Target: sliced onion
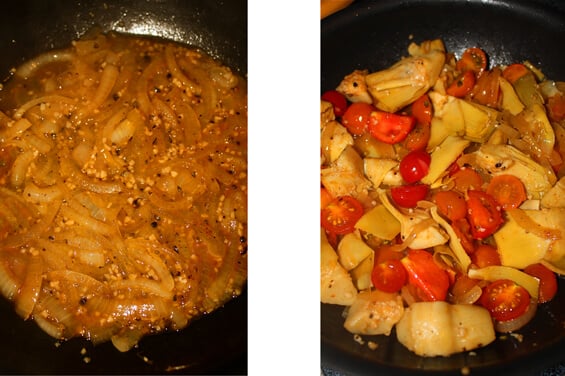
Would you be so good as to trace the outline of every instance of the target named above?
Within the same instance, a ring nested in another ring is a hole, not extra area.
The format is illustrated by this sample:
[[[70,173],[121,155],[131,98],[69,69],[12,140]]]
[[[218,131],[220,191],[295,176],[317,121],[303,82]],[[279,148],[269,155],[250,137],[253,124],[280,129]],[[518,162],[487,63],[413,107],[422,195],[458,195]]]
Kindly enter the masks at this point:
[[[126,352],[136,345],[140,339],[143,335],[142,331],[136,330],[129,330],[122,334],[116,335],[111,337],[112,344],[121,352]]]
[[[33,310],[38,299],[42,283],[43,263],[41,256],[32,256],[28,258],[28,263],[25,278],[19,290],[19,294],[15,297],[16,306],[16,310],[19,315],[25,319],[29,318]]]
[[[525,211],[518,209],[506,211],[516,222],[517,222],[519,226],[523,228],[537,236],[543,239],[552,240],[557,240],[561,238],[561,231],[554,229],[540,226],[539,224],[534,221],[531,217],[527,215]]]
[[[479,299],[482,294],[482,290],[479,284],[477,284],[460,296],[454,297],[453,302],[453,303],[458,304],[473,304],[479,300]]]
[[[497,129],[498,129],[509,138],[512,139],[516,139],[520,138],[520,132],[506,123],[507,122],[501,122],[497,124]]]

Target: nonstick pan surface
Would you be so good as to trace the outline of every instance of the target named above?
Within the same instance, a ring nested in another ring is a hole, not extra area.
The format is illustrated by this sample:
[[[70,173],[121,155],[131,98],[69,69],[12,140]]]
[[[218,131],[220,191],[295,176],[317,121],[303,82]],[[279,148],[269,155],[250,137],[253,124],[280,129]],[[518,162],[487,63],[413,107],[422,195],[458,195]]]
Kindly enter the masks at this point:
[[[51,49],[68,47],[70,43],[95,27],[103,31],[114,31],[161,37],[199,47],[243,75],[247,75],[247,0],[212,1],[206,0],[146,0],[70,1],[19,0],[3,3],[0,19],[0,82],[9,76],[9,70],[26,60]],[[126,353],[120,353],[109,343],[94,346],[88,341],[76,339],[60,343],[41,331],[33,321],[24,321],[16,315],[11,304],[0,297],[0,373],[25,374],[247,374],[247,293],[244,294],[207,316],[195,321],[183,331],[146,337],[133,349]]]
[[[429,39],[442,38],[448,50],[459,55],[466,47],[479,46],[488,53],[491,65],[528,60],[541,69],[549,78],[565,81],[565,18],[564,3],[545,1],[480,1],[476,0],[458,1],[423,0],[417,1],[357,1],[353,5],[323,20],[321,26],[321,92],[335,88],[344,76],[356,69],[380,70],[389,66],[407,54],[407,47],[411,41],[419,42]],[[458,354],[445,358],[421,358],[410,352],[397,342],[394,331],[391,336],[366,337],[379,345],[375,351],[354,342],[353,336],[343,329],[342,307],[321,304],[321,367],[349,375],[368,374],[399,375],[426,374],[461,375],[463,370],[470,370],[470,375],[493,375],[498,374],[531,375],[565,360],[565,279],[560,279],[558,296],[551,302],[541,306],[535,319],[519,332],[520,336],[507,336],[486,347],[470,353]]]

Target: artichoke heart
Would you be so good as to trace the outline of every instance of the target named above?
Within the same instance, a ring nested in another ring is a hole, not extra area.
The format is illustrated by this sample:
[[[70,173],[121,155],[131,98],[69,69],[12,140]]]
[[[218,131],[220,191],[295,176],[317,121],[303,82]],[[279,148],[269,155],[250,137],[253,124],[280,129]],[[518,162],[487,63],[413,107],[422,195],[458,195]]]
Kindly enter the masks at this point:
[[[379,191],[379,197],[383,204],[389,211],[400,223],[400,229],[401,239],[408,242],[407,246],[413,249],[424,249],[447,243],[448,237],[435,220],[433,220],[429,213],[423,210],[414,210],[408,214],[404,214],[397,209],[390,201],[385,191]]]
[[[485,142],[495,129],[501,115],[498,111],[489,107],[462,99],[432,91],[429,95],[433,105],[435,118],[441,119],[441,126],[446,128],[444,132],[446,135],[457,135],[462,136],[471,141],[478,142]]]
[[[475,164],[493,176],[504,174],[509,174],[518,177],[524,184],[529,199],[541,199],[545,192],[549,191],[556,182],[557,178],[551,168],[545,167],[535,162],[528,156],[511,145],[498,145],[484,144],[473,154]]]
[[[416,100],[433,86],[438,78],[445,62],[445,47],[440,40],[422,42],[420,46],[413,44],[409,47],[410,56],[402,59],[388,69],[368,74],[365,78],[368,90],[374,100],[374,105],[381,110],[394,113]]]

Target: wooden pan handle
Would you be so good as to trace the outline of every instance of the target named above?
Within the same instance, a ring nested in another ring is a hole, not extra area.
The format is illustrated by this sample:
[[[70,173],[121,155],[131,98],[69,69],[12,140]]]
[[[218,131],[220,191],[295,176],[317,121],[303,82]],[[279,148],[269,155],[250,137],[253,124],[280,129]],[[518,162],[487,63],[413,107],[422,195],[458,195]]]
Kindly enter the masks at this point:
[[[355,0],[321,0],[321,19],[322,19],[346,7],[351,4]]]

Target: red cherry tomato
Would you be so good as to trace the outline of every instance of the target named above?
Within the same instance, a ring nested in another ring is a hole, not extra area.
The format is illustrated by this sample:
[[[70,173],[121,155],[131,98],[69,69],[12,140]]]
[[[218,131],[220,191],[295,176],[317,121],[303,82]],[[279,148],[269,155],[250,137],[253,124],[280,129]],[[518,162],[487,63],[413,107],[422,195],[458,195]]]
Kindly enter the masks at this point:
[[[486,244],[482,244],[477,246],[475,252],[470,256],[473,264],[480,268],[496,265],[501,265],[500,255],[499,254],[496,247]]]
[[[393,246],[395,245],[389,245],[385,244],[379,246],[375,251],[374,255],[375,259],[374,260],[374,264],[378,264],[385,261],[392,260],[400,260],[405,255],[401,252],[397,250],[399,249]]]
[[[501,205],[504,210],[508,210],[520,206],[527,198],[525,186],[519,178],[513,175],[505,174],[493,176],[486,189],[486,192],[494,198]]]
[[[365,132],[369,125],[370,117],[371,113],[375,110],[374,106],[366,103],[359,102],[357,103],[353,103],[349,106],[345,112],[342,117],[342,125],[346,127],[351,134],[355,135],[359,135]]]
[[[539,293],[538,302],[543,303],[547,302],[553,299],[557,292],[558,287],[557,278],[554,272],[549,269],[542,264],[538,263],[527,266],[524,270],[524,272],[535,277],[539,279],[540,283],[539,288]]]
[[[383,142],[390,144],[395,144],[403,141],[414,127],[416,120],[414,116],[396,114],[380,111],[375,111],[371,113],[368,127],[369,133],[375,138]]]
[[[411,132],[409,133],[404,141],[404,146],[409,150],[425,150],[431,137],[431,126],[417,122]]]
[[[321,223],[322,227],[331,233],[341,235],[349,233],[354,230],[354,226],[364,213],[364,210],[360,202],[351,196],[342,196],[335,198],[321,210]]]
[[[404,181],[410,184],[420,181],[428,173],[431,160],[430,154],[429,154],[423,150],[416,150],[407,154],[401,161],[399,165],[399,171]]]
[[[488,194],[486,192],[474,190],[469,190],[467,193],[468,197],[467,201],[468,213],[468,219],[471,226],[471,233],[475,239],[483,239],[489,236],[495,232],[503,222],[500,205]]]
[[[391,188],[391,196],[394,202],[399,206],[407,208],[412,208],[417,206],[417,202],[425,199],[429,190],[429,186],[421,184],[417,184],[415,185],[407,185],[399,186]]]
[[[472,47],[465,50],[462,55],[460,59],[456,62],[456,67],[459,71],[464,72],[468,70],[474,71],[477,77],[481,76],[487,67],[487,57],[485,52],[481,49],[477,47]]]
[[[519,63],[513,63],[515,64],[511,64],[505,68],[502,72],[502,76],[511,83],[514,83],[519,79],[529,73],[529,69],[523,64]]]
[[[461,218],[456,220],[452,222],[452,227],[456,235],[467,254],[473,254],[475,251],[475,245],[473,237],[471,233],[469,221],[465,218]]]
[[[556,122],[561,121],[565,118],[565,95],[559,92],[548,98],[546,106],[547,106],[548,114],[551,120]]]
[[[455,191],[438,191],[434,196],[433,200],[437,205],[440,213],[451,221],[455,221],[466,217],[467,211],[467,205],[465,200],[463,196]]]
[[[529,306],[530,302],[530,296],[525,288],[508,279],[501,279],[490,283],[485,287],[479,300],[480,304],[488,310],[493,318],[499,321],[507,321],[515,319],[525,313]]]
[[[470,189],[480,190],[483,184],[483,179],[480,174],[472,168],[468,167],[464,167],[459,169],[452,174],[454,181],[455,185],[454,189],[460,192],[464,193]]]
[[[447,272],[443,269],[434,261],[431,253],[424,250],[409,250],[407,254],[401,261],[407,271],[409,283],[415,286],[422,292],[421,296],[426,300],[430,301],[445,300],[448,292],[450,282]]]
[[[424,94],[415,101],[412,105],[412,114],[416,119],[418,123],[425,125],[431,125],[431,120],[433,116],[433,111],[432,104],[428,95]]]
[[[333,106],[333,110],[336,117],[342,117],[344,114],[348,106],[346,97],[338,91],[334,90],[329,90],[322,94],[321,99],[325,101],[330,102]]]
[[[374,287],[379,290],[389,293],[394,293],[399,291],[405,284],[407,280],[407,274],[405,269],[400,260],[392,259],[390,260],[384,261],[374,265],[371,275],[371,279]]]
[[[464,72],[447,88],[446,93],[449,95],[456,97],[461,98],[470,93],[476,82],[475,74],[473,70],[468,70]]]

